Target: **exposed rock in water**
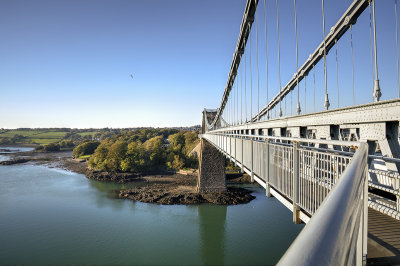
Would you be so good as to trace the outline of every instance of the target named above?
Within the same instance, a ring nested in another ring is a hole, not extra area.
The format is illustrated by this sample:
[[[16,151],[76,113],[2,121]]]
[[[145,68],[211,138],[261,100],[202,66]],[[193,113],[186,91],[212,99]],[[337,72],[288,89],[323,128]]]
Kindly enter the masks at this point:
[[[0,164],[1,165],[9,165],[20,164],[25,163],[29,161],[30,161],[30,159],[24,158],[16,158],[14,159],[13,159],[5,161],[1,161]]]
[[[146,186],[148,187],[140,187],[127,190],[121,190],[119,194],[119,198],[126,198],[147,203],[153,203],[166,205],[179,204],[193,204],[210,203],[220,205],[233,205],[247,203],[256,198],[250,194],[250,191],[242,188],[234,188],[230,187],[226,192],[212,192],[208,193],[186,192],[170,191],[161,187],[157,188]]]
[[[132,182],[138,179],[141,175],[136,173],[119,173],[113,172],[95,171],[91,171],[89,169],[86,173],[86,177],[90,179],[94,179],[94,180],[111,182],[118,183],[123,183]]]

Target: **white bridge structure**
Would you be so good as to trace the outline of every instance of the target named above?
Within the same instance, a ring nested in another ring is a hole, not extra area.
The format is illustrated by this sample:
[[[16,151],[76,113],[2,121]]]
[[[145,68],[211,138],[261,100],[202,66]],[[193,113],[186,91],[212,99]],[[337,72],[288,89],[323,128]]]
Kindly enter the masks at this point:
[[[297,223],[304,222],[306,226],[280,261],[280,265],[360,265],[365,263],[367,253],[368,207],[400,220],[400,153],[399,138],[400,100],[397,95],[391,99],[380,100],[385,91],[381,91],[378,73],[377,25],[375,7],[381,1],[354,0],[326,35],[325,28],[325,4],[322,0],[323,40],[299,68],[297,11],[296,0],[291,11],[294,15],[293,23],[296,42],[292,49],[296,51],[296,73],[281,87],[281,52],[279,20],[279,2],[247,0],[239,35],[222,100],[218,109],[204,109],[201,138],[210,143],[266,190],[266,195],[275,197],[293,212],[293,221]],[[361,90],[374,99],[369,103],[355,104],[354,54],[353,45],[353,26],[362,16],[369,23],[370,41],[364,43],[370,50],[370,54],[362,55],[370,60],[371,79],[365,77],[370,83],[370,87]],[[338,44],[350,35],[352,62],[352,85],[347,84],[348,91],[339,90],[339,77]],[[316,110],[315,96],[318,92],[315,85],[315,68],[323,69],[322,79],[323,109],[306,113],[300,109]],[[393,17],[396,24],[393,45],[396,49],[397,81],[387,92],[399,89],[397,13],[397,2],[393,0]],[[268,11],[276,8],[277,36],[268,39]],[[268,87],[272,67],[279,75],[278,92],[270,100]],[[336,52],[335,82],[328,84],[328,60],[334,58],[327,55]],[[339,106],[339,91],[346,98],[353,98],[353,105]],[[277,49],[276,62],[268,58],[272,52],[268,49],[273,41]],[[331,108],[328,87],[331,95],[336,94],[337,108]],[[314,85],[306,92],[307,77],[312,80],[314,76]],[[266,91],[266,95],[260,97],[260,90]],[[293,98],[295,98],[295,112],[293,113]],[[260,109],[260,100],[266,103]],[[259,69],[263,61],[263,74]],[[265,42],[259,46],[259,38]],[[259,79],[267,79],[263,84]],[[337,85],[333,91],[331,84]]]

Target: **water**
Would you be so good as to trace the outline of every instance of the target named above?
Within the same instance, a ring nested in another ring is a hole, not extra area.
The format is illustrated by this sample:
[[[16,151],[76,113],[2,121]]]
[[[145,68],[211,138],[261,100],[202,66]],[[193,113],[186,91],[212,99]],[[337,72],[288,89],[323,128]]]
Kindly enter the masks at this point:
[[[0,155],[0,161],[4,161],[9,159],[9,156],[7,156],[4,154],[11,153],[25,152],[34,150],[34,148],[30,147],[0,147],[0,153],[3,153],[1,154]],[[10,150],[8,151],[3,151],[5,150]]]
[[[82,175],[62,170],[30,165],[0,166],[0,264],[230,264],[264,264],[275,264],[304,226],[292,224],[292,213],[274,198],[266,199],[264,190],[256,186],[250,187],[257,198],[248,204],[233,206],[216,206],[210,205],[182,206],[178,205],[170,206],[154,205],[115,198],[114,190],[128,186],[105,183],[89,180]]]
[[[0,151],[3,153],[8,153],[23,152],[32,151],[35,149],[32,147],[0,147],[0,149],[8,150],[10,151]]]

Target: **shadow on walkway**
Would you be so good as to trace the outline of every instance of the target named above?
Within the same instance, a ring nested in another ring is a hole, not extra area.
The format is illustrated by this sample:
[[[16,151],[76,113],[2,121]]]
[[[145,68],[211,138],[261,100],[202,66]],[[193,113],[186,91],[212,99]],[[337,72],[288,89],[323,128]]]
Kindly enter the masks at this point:
[[[369,209],[368,216],[368,246],[367,265],[400,265],[400,221],[396,220],[389,216],[381,213],[372,209]]]

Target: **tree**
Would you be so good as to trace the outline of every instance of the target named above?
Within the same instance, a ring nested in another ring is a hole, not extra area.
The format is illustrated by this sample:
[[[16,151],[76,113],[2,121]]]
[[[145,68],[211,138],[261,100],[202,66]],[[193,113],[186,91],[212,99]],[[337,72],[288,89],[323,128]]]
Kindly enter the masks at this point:
[[[69,149],[74,147],[74,142],[69,140],[70,141],[66,140],[64,140],[59,143],[60,147],[61,148],[65,148]]]
[[[60,148],[59,144],[55,143],[51,143],[47,145],[45,145],[43,146],[43,150],[47,152],[52,152],[61,150],[60,149]]]
[[[0,138],[0,145],[9,144],[11,144],[12,143],[10,139],[6,137],[2,138]]]
[[[131,142],[128,146],[128,147],[125,159],[121,162],[121,170],[125,172],[140,172],[144,171],[148,169],[147,165],[148,159],[148,154],[140,141],[135,141],[137,142]]]
[[[149,163],[150,165],[155,167],[160,165],[164,163],[165,161],[165,155],[164,140],[162,136],[157,136],[148,140],[143,144],[145,149],[146,149],[149,154]]]
[[[127,142],[118,140],[110,146],[107,156],[107,168],[116,171],[121,171],[121,162],[125,159],[128,145]]]
[[[198,142],[199,141],[198,137],[198,133],[189,131],[184,133],[185,141],[185,154],[186,154],[190,153],[195,146]]]
[[[80,144],[76,147],[74,148],[73,153],[75,157],[78,157],[86,155],[92,155],[95,151],[97,147],[98,147],[100,143],[96,141],[89,141]]]
[[[178,155],[174,155],[174,160],[172,162],[168,162],[167,164],[170,168],[178,170],[183,168],[185,164],[184,160]]]
[[[18,142],[22,142],[25,138],[26,140],[26,137],[22,135],[18,134],[16,134],[11,138],[11,142],[14,144]]]
[[[170,145],[169,143],[169,148],[173,151],[177,153],[182,153],[182,149],[184,148],[185,144],[185,138],[183,132],[180,132],[169,136],[168,138]]]
[[[107,158],[109,147],[111,144],[107,141],[103,141],[97,148],[94,153],[90,158],[88,163],[91,168],[94,168],[100,170],[104,170],[106,171],[110,169],[107,169]]]

